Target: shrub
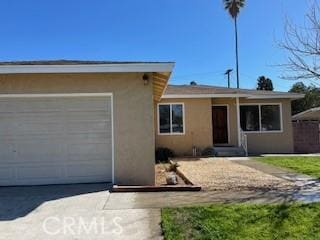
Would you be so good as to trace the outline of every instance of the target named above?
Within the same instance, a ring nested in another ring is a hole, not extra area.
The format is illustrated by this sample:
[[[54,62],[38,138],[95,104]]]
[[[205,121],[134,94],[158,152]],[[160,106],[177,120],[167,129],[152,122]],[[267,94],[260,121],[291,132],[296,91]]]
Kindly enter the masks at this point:
[[[155,155],[156,161],[157,163],[162,162],[169,162],[169,159],[174,157],[174,153],[171,149],[167,148],[157,148],[156,151]]]
[[[206,156],[211,157],[215,156],[215,152],[213,147],[208,147],[204,149],[201,154],[202,156]]]

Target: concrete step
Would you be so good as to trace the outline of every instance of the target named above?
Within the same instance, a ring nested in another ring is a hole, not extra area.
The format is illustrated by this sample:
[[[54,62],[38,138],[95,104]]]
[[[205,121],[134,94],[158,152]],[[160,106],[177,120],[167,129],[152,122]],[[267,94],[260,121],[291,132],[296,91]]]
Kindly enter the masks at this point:
[[[215,156],[220,157],[235,157],[246,156],[246,154],[243,148],[241,147],[214,147],[214,150]]]

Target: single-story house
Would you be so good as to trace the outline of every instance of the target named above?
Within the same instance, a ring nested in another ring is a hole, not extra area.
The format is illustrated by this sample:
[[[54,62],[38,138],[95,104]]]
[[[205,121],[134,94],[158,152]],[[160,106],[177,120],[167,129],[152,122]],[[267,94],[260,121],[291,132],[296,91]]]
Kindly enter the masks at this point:
[[[113,62],[79,61],[33,61],[29,62],[0,62],[0,186],[106,182],[122,185],[153,185],[155,181],[155,148],[160,147],[169,147],[179,155],[191,155],[194,148],[203,149],[209,146],[222,145],[245,147],[250,153],[271,152],[293,152],[293,147],[290,102],[304,96],[300,94],[233,89],[205,86],[168,86],[168,81],[174,66],[172,62]]]
[[[191,84],[177,86],[173,85],[169,85],[166,90],[159,103],[155,106],[156,126],[156,146],[169,148],[179,155],[190,155],[194,154],[194,148],[199,151],[211,146],[235,146],[244,147],[247,152],[251,154],[268,153],[291,153],[294,151],[293,146],[292,125],[291,118],[291,101],[305,96],[301,94],[282,92],[250,90],[208,86]]]

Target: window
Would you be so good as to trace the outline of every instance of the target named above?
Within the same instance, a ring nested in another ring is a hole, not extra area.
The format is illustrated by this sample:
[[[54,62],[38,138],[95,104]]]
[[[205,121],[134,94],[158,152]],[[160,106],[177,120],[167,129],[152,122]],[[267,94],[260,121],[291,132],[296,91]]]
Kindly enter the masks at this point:
[[[183,104],[160,104],[158,105],[159,125],[159,133],[162,134],[183,134],[184,132],[184,108]]]
[[[240,106],[240,122],[242,130],[248,132],[264,132],[277,131],[281,131],[281,109],[280,104],[260,104],[258,105],[244,105]]]
[[[259,106],[240,106],[240,119],[241,127],[243,131],[258,131],[260,130],[259,115]]]
[[[280,117],[280,106],[278,105],[262,105],[261,108],[261,130],[264,131],[279,131],[281,130]]]

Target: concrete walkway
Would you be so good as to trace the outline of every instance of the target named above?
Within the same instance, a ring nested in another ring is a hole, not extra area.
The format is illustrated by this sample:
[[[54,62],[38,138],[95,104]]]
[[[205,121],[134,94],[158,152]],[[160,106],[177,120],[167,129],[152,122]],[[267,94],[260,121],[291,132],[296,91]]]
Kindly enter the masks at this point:
[[[248,159],[246,160],[235,160],[238,164],[250,167],[263,172],[289,181],[294,182],[295,187],[291,190],[285,193],[288,195],[291,195],[291,199],[304,202],[320,202],[320,180],[311,177],[307,175],[301,174],[290,170],[263,163],[255,160]]]
[[[190,206],[217,203],[242,203],[246,202],[255,203],[281,203],[294,201],[291,197],[284,192],[268,191],[248,191],[234,192],[236,191],[228,192],[206,191],[202,191],[200,192],[169,192],[147,193],[111,193],[110,197],[105,206],[104,209],[108,210],[113,209],[154,209]]]

